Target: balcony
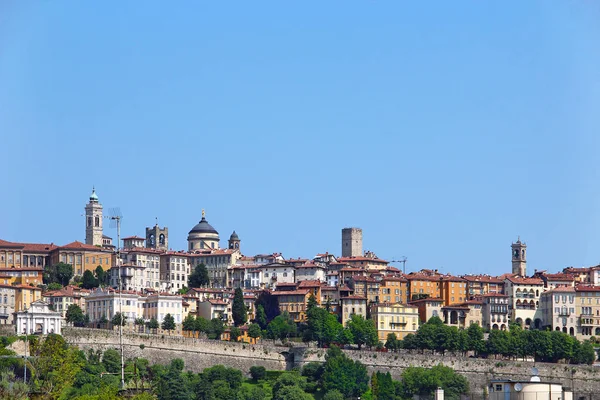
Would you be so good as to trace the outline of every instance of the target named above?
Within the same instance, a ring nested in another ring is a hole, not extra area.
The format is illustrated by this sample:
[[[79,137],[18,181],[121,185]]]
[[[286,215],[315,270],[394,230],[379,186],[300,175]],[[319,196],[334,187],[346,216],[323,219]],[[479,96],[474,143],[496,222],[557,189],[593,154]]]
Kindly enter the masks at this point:
[[[391,328],[393,329],[399,326],[406,326],[407,324],[407,322],[403,321],[401,322],[391,322],[389,323],[390,327]]]
[[[571,315],[570,311],[562,310],[557,314],[562,317],[567,317]]]

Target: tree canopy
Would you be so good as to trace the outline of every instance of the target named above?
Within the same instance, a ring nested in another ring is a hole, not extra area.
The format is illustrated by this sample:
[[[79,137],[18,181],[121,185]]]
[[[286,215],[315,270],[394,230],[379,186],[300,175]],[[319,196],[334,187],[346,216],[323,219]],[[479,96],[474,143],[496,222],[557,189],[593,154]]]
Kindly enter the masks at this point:
[[[210,284],[208,270],[204,264],[197,264],[192,273],[188,276],[188,288],[196,288],[206,286]]]

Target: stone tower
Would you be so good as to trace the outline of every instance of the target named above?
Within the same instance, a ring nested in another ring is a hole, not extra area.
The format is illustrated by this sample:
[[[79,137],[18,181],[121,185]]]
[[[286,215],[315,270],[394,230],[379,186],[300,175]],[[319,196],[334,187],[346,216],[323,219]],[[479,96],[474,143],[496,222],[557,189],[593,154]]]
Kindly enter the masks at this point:
[[[228,247],[229,249],[238,250],[240,249],[240,241],[239,237],[235,231],[234,230],[230,237],[228,243]]]
[[[86,228],[86,238],[85,243],[89,245],[102,246],[103,242],[103,207],[99,202],[98,197],[94,187],[91,196],[90,194],[89,203],[85,206]]]
[[[363,250],[362,229],[358,228],[342,228],[342,257],[358,257],[362,256]]]
[[[169,228],[165,227],[161,229],[157,222],[154,227],[150,228],[146,227],[146,247],[149,248],[161,250],[168,250],[168,229]]]
[[[526,244],[520,241],[519,237],[516,243],[512,243],[511,247],[512,253],[512,273],[518,275],[522,277],[526,277]]]

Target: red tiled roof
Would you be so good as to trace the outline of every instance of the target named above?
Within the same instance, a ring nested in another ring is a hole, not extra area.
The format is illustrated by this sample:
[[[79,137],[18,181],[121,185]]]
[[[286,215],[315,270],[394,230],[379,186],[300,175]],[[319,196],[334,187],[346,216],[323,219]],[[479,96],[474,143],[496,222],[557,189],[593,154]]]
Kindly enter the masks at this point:
[[[304,280],[299,283],[298,288],[316,287],[320,287],[321,285],[321,281],[317,280]]]
[[[544,274],[543,277],[544,277],[548,280],[559,281],[567,281],[571,282],[575,280],[575,278],[572,274],[562,273],[558,273],[554,274]]]
[[[51,251],[59,247],[53,244],[54,243],[49,244],[37,243],[24,243],[10,242],[0,239],[0,247],[17,248],[22,250],[26,252],[42,252],[42,253]]]
[[[305,295],[309,293],[309,289],[297,289],[299,290],[287,291],[274,291],[270,293],[273,295],[281,296],[288,295]]]
[[[60,246],[60,249],[68,250],[66,249],[85,250],[96,251],[100,252],[104,250],[103,249],[99,247],[82,243],[83,242],[75,241],[63,246]]]
[[[547,294],[549,294],[561,292],[575,292],[575,287],[571,286],[557,286],[557,287],[542,293],[542,295]]]
[[[342,296],[341,299],[343,300],[354,299],[360,300],[364,300],[368,299],[364,296],[352,295],[348,295],[350,296]]]
[[[499,278],[486,275],[463,275],[462,278],[468,282],[473,282],[492,283],[500,284],[504,282]]]
[[[386,263],[387,265],[388,261],[377,258],[363,257],[342,257],[338,259],[339,262],[343,263],[345,263],[358,261],[363,262]]]
[[[145,240],[145,238],[139,237],[136,235],[132,236],[130,236],[128,237],[122,238],[122,240]]]
[[[537,278],[525,278],[514,276],[509,276],[504,279],[516,284],[535,285],[543,285],[543,281],[541,279]]]
[[[488,293],[481,296],[484,297],[507,297],[509,296],[505,294],[495,293]]]
[[[595,292],[600,291],[600,286],[588,285],[577,285],[574,289],[578,292],[589,291],[593,291]]]

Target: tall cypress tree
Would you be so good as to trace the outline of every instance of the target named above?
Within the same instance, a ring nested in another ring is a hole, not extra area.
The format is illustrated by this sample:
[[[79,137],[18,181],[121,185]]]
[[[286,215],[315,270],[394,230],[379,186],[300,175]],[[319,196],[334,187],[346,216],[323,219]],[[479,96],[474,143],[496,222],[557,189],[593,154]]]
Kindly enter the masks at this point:
[[[244,303],[243,293],[241,289],[237,288],[235,291],[232,308],[232,316],[235,326],[239,326],[244,325],[247,321],[247,309]]]

